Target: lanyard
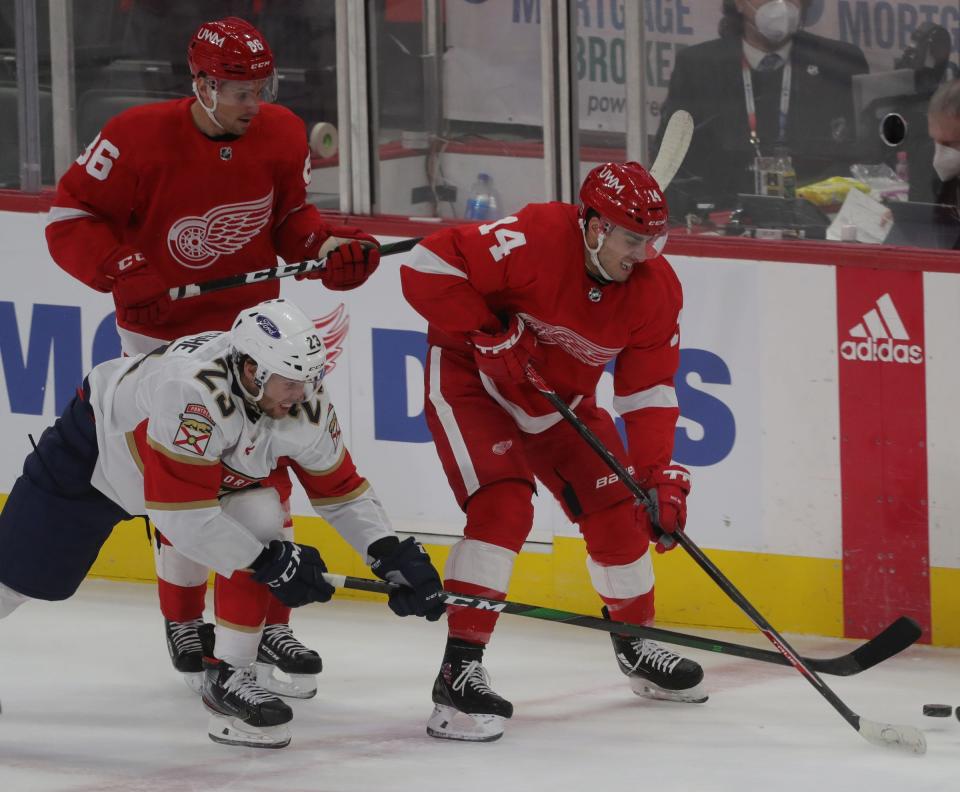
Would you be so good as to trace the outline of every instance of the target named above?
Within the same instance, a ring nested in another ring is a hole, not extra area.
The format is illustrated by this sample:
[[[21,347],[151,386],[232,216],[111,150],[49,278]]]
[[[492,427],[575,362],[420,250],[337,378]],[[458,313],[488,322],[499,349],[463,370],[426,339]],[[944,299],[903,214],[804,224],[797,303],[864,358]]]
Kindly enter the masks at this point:
[[[757,122],[755,100],[752,81],[752,72],[745,56],[742,60],[742,71],[748,123],[750,130],[750,143],[759,151],[759,140],[757,132]],[[782,83],[780,97],[779,137],[780,143],[784,140],[789,109],[792,75],[792,65],[789,57],[783,66]]]

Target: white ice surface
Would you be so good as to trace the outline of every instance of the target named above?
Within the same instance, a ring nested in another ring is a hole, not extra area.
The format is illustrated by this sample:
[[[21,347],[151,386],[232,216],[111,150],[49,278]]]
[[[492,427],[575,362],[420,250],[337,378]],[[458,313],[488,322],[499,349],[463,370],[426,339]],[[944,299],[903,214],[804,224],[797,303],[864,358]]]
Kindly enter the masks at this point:
[[[607,636],[601,632],[504,615],[485,660],[497,691],[514,702],[516,712],[500,742],[470,745],[432,739],[424,734],[431,688],[445,641],[444,625],[393,617],[384,604],[343,600],[301,609],[293,619],[298,636],[321,652],[325,664],[317,699],[295,702],[292,745],[280,751],[214,745],[206,736],[206,712],[169,666],[155,594],[151,586],[90,581],[67,603],[28,603],[0,624],[0,789],[4,792],[109,792],[258,790],[264,792],[410,790],[414,792],[516,791],[651,792],[734,790],[908,792],[960,789],[960,721],[923,717],[922,703],[960,704],[960,651],[917,647],[857,677],[825,679],[850,708],[869,718],[919,726],[927,734],[928,755],[917,758],[868,745],[797,672],[787,668],[690,650],[706,669],[710,701],[702,706],[649,701],[634,696],[616,667]],[[848,652],[855,642],[794,637],[795,646],[807,655],[826,656]],[[721,635],[731,641],[769,646],[762,637],[740,632]]]

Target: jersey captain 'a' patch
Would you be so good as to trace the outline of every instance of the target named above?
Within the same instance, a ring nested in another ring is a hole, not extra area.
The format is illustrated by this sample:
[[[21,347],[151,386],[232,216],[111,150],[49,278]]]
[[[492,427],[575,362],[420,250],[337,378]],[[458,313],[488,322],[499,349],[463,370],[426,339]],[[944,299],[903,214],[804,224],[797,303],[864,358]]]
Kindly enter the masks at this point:
[[[199,456],[204,455],[211,436],[214,424],[209,411],[204,405],[195,403],[188,403],[180,415],[181,422],[173,440],[174,445]]]

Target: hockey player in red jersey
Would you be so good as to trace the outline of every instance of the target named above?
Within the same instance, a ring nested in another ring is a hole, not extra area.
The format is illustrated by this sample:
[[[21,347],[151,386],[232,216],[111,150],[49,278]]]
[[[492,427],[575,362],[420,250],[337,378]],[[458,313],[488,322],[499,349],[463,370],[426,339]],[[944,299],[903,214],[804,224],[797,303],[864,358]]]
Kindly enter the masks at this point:
[[[580,189],[580,207],[560,203],[534,204],[498,221],[443,230],[422,241],[401,271],[404,296],[429,322],[425,415],[450,486],[466,516],[464,538],[451,549],[444,578],[449,591],[504,599],[516,557],[532,526],[535,476],[548,488],[586,539],[589,577],[610,618],[647,625],[654,619],[654,574],[648,551],[653,531],[650,516],[542,395],[526,381],[525,368],[530,362],[581,419],[651,492],[661,530],[669,533],[684,527],[690,473],[671,462],[674,431],[679,412],[673,380],[679,361],[679,315],[682,305],[681,284],[661,253],[666,233],[667,207],[658,184],[638,163],[607,163],[591,170]],[[435,709],[426,729],[435,738],[497,740],[513,706],[493,691],[482,658],[498,616],[494,612],[451,607],[448,611],[450,637],[433,692]],[[612,635],[617,662],[637,694],[684,702],[704,702],[701,667],[648,640]],[[625,421],[629,452],[625,449],[609,414],[595,404],[595,390],[602,371],[614,362],[614,407]],[[458,725],[458,712],[470,716],[471,724]],[[659,538],[660,549],[673,543]]]
[[[168,288],[273,266],[278,255],[290,263],[327,254],[327,268],[308,277],[320,278],[328,289],[349,289],[361,285],[378,266],[377,241],[357,228],[330,226],[305,196],[310,177],[310,160],[304,123],[287,109],[271,103],[276,96],[277,78],[271,49],[257,29],[240,18],[230,18],[202,24],[190,40],[187,53],[195,97],[150,104],[125,111],[111,119],[61,179],[45,230],[51,255],[63,269],[92,288],[113,294],[124,353],[146,353],[164,342],[205,329],[227,330],[239,309],[279,295],[278,281],[266,281],[172,303]],[[202,617],[208,570],[179,556],[159,534],[157,552],[158,588],[172,662],[194,689],[200,687],[201,644],[209,634]],[[275,602],[268,617],[261,660],[293,675],[293,682],[271,681],[271,689],[296,697],[312,697],[321,663],[319,655],[303,646],[289,633],[289,609]],[[290,477],[279,473],[275,480],[287,507]]]
[[[281,747],[290,741],[291,707],[262,688],[254,668],[271,590],[288,607],[329,600],[334,590],[321,575],[327,570],[316,548],[293,543],[283,532],[284,514],[276,489],[268,486],[281,460],[286,460],[305,489],[316,512],[329,521],[381,578],[399,585],[388,602],[394,613],[439,619],[444,611],[441,580],[423,549],[412,537],[400,542],[370,484],[359,475],[344,445],[334,409],[322,384],[327,354],[312,322],[295,306],[279,298],[241,311],[231,331],[183,337],[146,355],[109,361],[96,366],[56,424],[45,431],[25,463],[0,516],[0,618],[28,599],[64,600],[73,594],[117,521],[146,513],[183,556],[216,570],[215,605],[217,620],[215,645],[204,659],[203,702],[213,715],[208,732],[214,741],[258,747]]]

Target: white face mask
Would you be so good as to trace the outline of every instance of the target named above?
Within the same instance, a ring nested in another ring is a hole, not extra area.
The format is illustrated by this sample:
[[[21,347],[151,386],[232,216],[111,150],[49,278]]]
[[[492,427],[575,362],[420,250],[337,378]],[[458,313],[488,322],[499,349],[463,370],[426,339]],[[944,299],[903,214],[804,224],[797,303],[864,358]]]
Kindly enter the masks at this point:
[[[933,167],[939,179],[944,182],[948,182],[960,175],[960,151],[952,147],[936,143],[933,161]]]
[[[798,7],[787,0],[771,0],[759,8],[756,12],[754,23],[761,35],[774,45],[779,45],[799,30],[800,18],[800,11]]]

